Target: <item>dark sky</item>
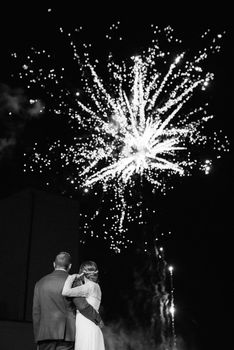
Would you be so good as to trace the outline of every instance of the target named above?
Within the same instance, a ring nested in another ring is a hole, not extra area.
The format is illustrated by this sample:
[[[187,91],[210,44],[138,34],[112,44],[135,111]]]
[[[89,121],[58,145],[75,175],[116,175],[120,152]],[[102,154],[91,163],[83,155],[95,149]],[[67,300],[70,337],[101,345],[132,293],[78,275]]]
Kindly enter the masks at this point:
[[[97,38],[99,34],[103,35],[104,29],[114,21],[120,19],[122,32],[130,38],[130,45],[124,49],[130,52],[138,49],[138,45],[143,45],[148,26],[152,23],[162,25],[171,24],[189,47],[193,46],[197,39],[204,29],[211,28],[218,31],[226,30],[227,34],[220,54],[212,62],[212,70],[215,74],[215,79],[210,92],[211,96],[210,101],[211,107],[215,114],[215,124],[229,137],[231,151],[216,163],[210,175],[206,177],[201,175],[184,180],[160,202],[160,223],[172,231],[173,235],[167,243],[167,250],[166,255],[168,262],[175,266],[175,293],[178,310],[176,317],[183,330],[194,335],[199,334],[200,340],[208,345],[207,349],[215,349],[217,345],[227,344],[230,337],[230,326],[232,311],[233,280],[232,263],[233,205],[233,153],[232,149],[233,139],[233,97],[234,77],[233,73],[234,51],[234,33],[231,23],[228,19],[228,9],[222,8],[219,16],[218,10],[208,16],[194,17],[190,20],[190,12],[186,15],[175,16],[158,13],[154,15],[149,12],[141,15],[140,9],[135,15],[129,11],[118,16],[114,16],[111,10],[105,14],[103,9],[96,13],[87,9],[83,10],[73,7],[54,9],[49,14],[45,8],[38,5],[13,7],[6,6],[1,13],[0,34],[1,55],[0,78],[0,83],[12,87],[10,77],[12,66],[8,57],[11,52],[17,50],[23,53],[32,45],[49,48],[54,45],[59,47],[58,37],[56,33],[57,28],[61,25],[67,28],[72,28],[81,24],[85,26],[90,39]],[[32,181],[22,176],[20,166],[21,148],[25,141],[20,139],[21,146],[8,156],[3,158],[0,166],[1,170],[1,196],[5,195],[27,185],[27,181]],[[43,123],[38,126],[39,133],[45,132]],[[36,135],[35,127],[32,134]]]

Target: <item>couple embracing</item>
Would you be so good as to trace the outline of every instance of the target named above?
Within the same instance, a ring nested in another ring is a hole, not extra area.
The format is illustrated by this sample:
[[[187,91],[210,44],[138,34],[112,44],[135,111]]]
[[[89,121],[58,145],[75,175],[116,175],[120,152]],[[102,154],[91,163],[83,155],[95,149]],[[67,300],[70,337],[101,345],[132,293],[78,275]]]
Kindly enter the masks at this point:
[[[98,281],[98,269],[96,263],[92,261],[87,261],[81,264],[78,274],[68,275],[71,268],[71,256],[66,252],[61,252],[56,257],[54,263],[54,271],[39,280],[36,284],[34,289],[33,304],[33,319],[34,335],[38,350],[105,350],[103,335],[101,329],[103,324],[100,316],[98,312],[101,300],[101,290]]]

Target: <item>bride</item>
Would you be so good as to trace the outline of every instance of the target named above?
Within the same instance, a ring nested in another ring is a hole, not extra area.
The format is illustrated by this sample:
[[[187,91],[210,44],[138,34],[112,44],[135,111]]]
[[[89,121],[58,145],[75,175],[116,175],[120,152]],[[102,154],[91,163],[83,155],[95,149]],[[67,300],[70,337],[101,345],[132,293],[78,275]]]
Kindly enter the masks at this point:
[[[86,297],[88,303],[92,305],[94,309],[98,312],[100,306],[101,298],[101,291],[100,287],[98,283],[98,269],[96,263],[92,261],[86,261],[80,265],[79,275],[75,274],[68,276],[63,288],[62,295],[68,297]],[[99,326],[94,323],[84,316],[77,310],[76,317],[76,327],[75,346],[75,350],[105,350],[104,343],[103,335],[101,330]],[[83,276],[84,284],[76,287],[72,287],[74,280]]]

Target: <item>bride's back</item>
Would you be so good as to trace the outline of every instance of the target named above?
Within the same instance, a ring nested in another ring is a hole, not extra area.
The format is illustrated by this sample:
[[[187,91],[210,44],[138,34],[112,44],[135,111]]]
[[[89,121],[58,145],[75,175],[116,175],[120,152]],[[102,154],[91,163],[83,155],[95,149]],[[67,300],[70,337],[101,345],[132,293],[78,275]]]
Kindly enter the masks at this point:
[[[86,298],[86,299],[90,305],[91,304],[98,312],[100,305],[101,301],[101,297],[102,295],[100,287],[98,283],[91,281],[87,281],[88,291],[88,295]]]

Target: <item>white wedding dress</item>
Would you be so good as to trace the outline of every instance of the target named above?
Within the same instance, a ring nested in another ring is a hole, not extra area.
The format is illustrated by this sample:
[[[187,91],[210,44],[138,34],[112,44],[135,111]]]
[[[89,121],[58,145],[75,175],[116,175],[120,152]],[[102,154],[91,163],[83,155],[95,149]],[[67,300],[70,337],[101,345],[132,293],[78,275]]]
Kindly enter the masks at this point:
[[[76,329],[75,346],[75,350],[105,350],[103,335],[100,327],[93,322],[88,319],[84,316],[77,310],[76,319]],[[100,306],[101,300],[101,290],[99,284],[89,280],[83,285],[72,288],[71,287],[74,280],[74,276],[68,276],[63,288],[63,295],[73,297],[77,297],[81,296],[86,298],[87,302],[98,312]]]

